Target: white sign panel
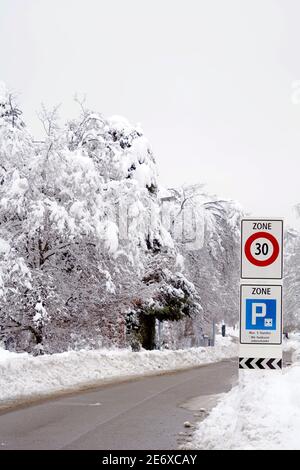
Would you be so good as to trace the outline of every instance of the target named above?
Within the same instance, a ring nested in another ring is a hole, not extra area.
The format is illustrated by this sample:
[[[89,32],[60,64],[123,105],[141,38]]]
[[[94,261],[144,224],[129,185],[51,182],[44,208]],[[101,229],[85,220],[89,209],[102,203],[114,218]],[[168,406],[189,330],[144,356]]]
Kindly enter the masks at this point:
[[[241,279],[282,279],[283,271],[282,244],[283,242],[283,219],[243,219],[241,227]]]
[[[255,345],[280,345],[282,342],[282,285],[241,285],[240,300],[240,344]]]

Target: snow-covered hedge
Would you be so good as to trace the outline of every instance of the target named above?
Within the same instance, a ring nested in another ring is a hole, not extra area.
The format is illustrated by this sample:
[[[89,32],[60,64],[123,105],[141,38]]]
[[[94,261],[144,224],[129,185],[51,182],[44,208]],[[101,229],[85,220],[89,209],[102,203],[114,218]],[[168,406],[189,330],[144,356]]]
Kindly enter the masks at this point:
[[[236,344],[229,338],[219,337],[215,347],[203,348],[194,348],[185,350],[143,351],[134,353],[128,350],[89,350],[73,351],[57,354],[34,357],[26,353],[13,353],[0,349],[0,408],[6,406],[66,392],[74,391],[103,384],[108,381],[117,381],[131,377],[161,373],[168,371],[184,369],[211,362],[215,362],[237,354]]]

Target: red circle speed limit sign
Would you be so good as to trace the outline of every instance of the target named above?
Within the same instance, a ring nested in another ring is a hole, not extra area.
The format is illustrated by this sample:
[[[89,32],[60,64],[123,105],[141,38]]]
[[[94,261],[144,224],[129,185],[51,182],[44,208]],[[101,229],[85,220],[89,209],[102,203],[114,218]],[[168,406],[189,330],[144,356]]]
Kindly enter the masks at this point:
[[[245,244],[245,254],[248,260],[254,265],[263,267],[268,266],[275,262],[278,257],[280,249],[279,244],[276,238],[270,233],[261,231],[253,234],[248,238]]]
[[[282,251],[283,229],[283,223],[282,219],[243,219],[241,227],[242,242],[241,245],[241,278],[246,279],[282,279],[283,266],[282,265]]]

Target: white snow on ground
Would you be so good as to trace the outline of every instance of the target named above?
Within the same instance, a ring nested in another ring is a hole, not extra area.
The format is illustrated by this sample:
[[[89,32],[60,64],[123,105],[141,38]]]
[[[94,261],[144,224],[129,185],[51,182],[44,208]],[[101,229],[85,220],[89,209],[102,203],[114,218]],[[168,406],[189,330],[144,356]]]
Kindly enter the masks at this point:
[[[300,361],[292,366],[281,371],[241,371],[239,384],[235,387],[220,401],[207,418],[199,424],[192,441],[187,447],[191,449],[223,449],[227,450],[250,449],[300,449]],[[294,340],[285,343],[285,350],[298,347],[298,358],[300,350],[299,342]]]
[[[203,364],[214,362],[237,355],[237,345],[230,336],[224,338],[217,336],[215,347],[203,347],[180,350],[149,351],[133,352],[129,350],[87,350],[73,351],[57,354],[34,357],[26,353],[19,354],[10,352],[0,349],[0,408],[36,399],[43,397],[100,385],[108,381],[116,381],[143,375],[149,375],[176,370],[184,369]]]
[[[230,337],[238,338],[239,336],[239,328],[237,324],[236,327],[233,327],[226,325],[226,336],[232,336]],[[217,324],[217,331],[219,331],[220,332],[222,327],[222,323],[218,323],[220,324]]]
[[[289,334],[289,339],[283,341],[283,351],[286,351],[285,352],[289,351],[293,354],[291,354],[291,358],[292,362],[300,362],[300,333],[296,332]]]
[[[239,337],[239,327],[237,327],[233,328],[233,327],[226,326],[226,335],[227,335],[237,338]]]

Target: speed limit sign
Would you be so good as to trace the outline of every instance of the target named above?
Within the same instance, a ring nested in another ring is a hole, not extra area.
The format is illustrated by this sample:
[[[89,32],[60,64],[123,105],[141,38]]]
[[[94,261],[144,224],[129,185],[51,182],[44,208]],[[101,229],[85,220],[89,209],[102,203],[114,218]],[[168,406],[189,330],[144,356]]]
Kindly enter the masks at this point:
[[[283,219],[278,219],[274,220],[268,219],[242,219],[241,236],[242,240],[241,247],[241,279],[282,279],[283,269],[282,249],[283,237]]]

